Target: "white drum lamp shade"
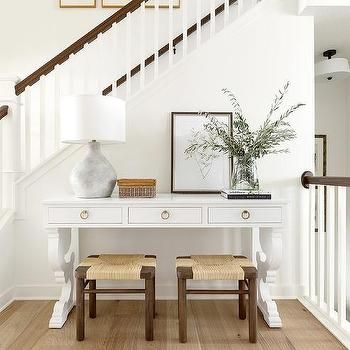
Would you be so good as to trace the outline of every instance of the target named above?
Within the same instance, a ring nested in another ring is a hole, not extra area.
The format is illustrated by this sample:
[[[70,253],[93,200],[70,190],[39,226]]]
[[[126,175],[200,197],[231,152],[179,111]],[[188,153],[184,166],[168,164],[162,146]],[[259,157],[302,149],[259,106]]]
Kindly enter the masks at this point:
[[[61,141],[65,143],[80,144],[88,144],[88,151],[86,157],[77,163],[73,169],[70,178],[71,185],[76,196],[80,198],[105,198],[110,197],[115,187],[117,176],[115,171],[110,163],[102,153],[100,143],[108,144],[121,143],[125,142],[125,131],[126,105],[124,101],[114,97],[98,95],[78,95],[76,96],[68,96],[62,97],[61,104]]]
[[[121,143],[125,142],[125,129],[126,107],[125,101],[114,97],[98,95],[79,95],[75,96],[68,96],[62,97],[61,104],[61,141],[65,143],[72,143],[81,144],[88,143],[94,140],[98,142],[106,144],[115,143]]]
[[[315,68],[316,78],[317,81],[322,81],[326,82],[327,81],[342,80],[346,79],[350,77],[350,70],[349,63],[348,59],[344,58],[334,58],[337,52],[334,48],[323,52],[323,57],[329,58],[321,61],[317,63]]]

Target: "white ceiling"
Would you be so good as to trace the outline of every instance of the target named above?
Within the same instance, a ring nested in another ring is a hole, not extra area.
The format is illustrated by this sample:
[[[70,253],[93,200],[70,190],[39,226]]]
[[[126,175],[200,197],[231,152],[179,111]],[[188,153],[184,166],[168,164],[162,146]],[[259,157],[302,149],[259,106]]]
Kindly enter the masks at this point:
[[[313,13],[315,17],[315,60],[318,61],[322,59],[322,53],[328,49],[335,49],[338,51],[336,57],[342,57],[350,59],[350,6],[345,7],[326,7],[314,9]]]

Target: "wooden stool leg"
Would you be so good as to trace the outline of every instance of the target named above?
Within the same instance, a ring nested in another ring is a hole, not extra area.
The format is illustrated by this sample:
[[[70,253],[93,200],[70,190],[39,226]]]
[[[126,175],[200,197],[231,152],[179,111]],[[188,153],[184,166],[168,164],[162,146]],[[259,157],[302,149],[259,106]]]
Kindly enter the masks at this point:
[[[257,341],[257,279],[255,278],[251,278],[253,279],[249,279],[249,339],[250,343],[256,343]]]
[[[246,319],[246,295],[244,294],[239,294],[239,318],[242,320]],[[239,280],[239,289],[240,291],[244,291],[245,289],[245,281],[243,280]]]
[[[179,278],[178,281],[179,292],[178,296],[179,310],[179,339],[181,343],[186,343],[187,341],[187,305],[186,284],[186,279]]]
[[[145,279],[145,326],[146,340],[148,341],[152,341],[154,336],[153,333],[153,278],[149,278],[151,279]]]
[[[92,318],[96,318],[96,294],[89,294],[89,317]],[[89,283],[89,289],[92,290],[96,289],[96,280],[90,280]]]
[[[82,278],[76,278],[76,338],[79,342],[80,341],[84,340],[85,334],[85,324],[84,303],[84,279]]]
[[[156,302],[155,287],[155,277],[154,277],[152,282],[153,284],[153,318],[157,317],[156,316]]]

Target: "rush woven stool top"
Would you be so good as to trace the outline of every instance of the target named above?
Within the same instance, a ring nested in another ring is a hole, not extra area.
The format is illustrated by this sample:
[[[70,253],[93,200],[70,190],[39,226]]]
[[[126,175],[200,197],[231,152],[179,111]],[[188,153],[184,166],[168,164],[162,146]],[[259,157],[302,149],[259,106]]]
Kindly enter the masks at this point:
[[[86,278],[89,280],[140,280],[142,267],[156,267],[156,258],[152,256],[138,255],[123,255],[101,254],[103,255],[90,256],[84,259],[79,266],[84,267],[89,267],[86,273]]]
[[[254,264],[244,257],[236,257],[232,255],[193,255],[189,257],[180,257],[176,259],[176,267],[185,267],[192,268],[193,276],[193,280],[244,280],[245,274],[242,267],[254,267]]]

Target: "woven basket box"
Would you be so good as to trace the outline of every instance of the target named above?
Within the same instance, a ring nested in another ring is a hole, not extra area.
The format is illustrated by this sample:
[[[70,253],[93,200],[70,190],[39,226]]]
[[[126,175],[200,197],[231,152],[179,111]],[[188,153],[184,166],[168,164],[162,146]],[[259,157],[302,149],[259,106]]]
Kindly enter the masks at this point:
[[[117,181],[119,189],[119,197],[124,198],[154,198],[156,195],[156,179],[121,179]]]

